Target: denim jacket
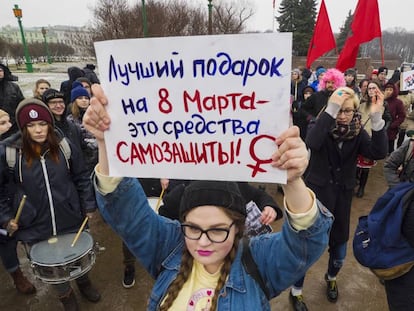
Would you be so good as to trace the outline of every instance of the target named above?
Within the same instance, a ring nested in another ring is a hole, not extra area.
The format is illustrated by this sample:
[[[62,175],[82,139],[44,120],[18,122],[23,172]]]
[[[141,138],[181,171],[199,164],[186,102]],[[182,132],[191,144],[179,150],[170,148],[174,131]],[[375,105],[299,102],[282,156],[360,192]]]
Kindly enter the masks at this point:
[[[136,178],[123,178],[113,193],[103,195],[96,190],[98,206],[104,219],[122,238],[132,252],[151,275],[156,280],[148,303],[147,310],[157,310],[165,297],[168,287],[175,278],[180,268],[182,253],[185,245],[179,222],[157,215],[150,206],[143,190]],[[321,256],[327,245],[332,218],[331,214],[318,202],[319,213],[313,225],[306,230],[296,231],[286,220],[281,232],[263,235],[251,238],[250,243],[251,252],[256,264],[272,298],[278,295],[300,278],[313,263]],[[259,285],[244,269],[241,261],[242,247],[242,242],[238,248],[237,255],[233,263],[225,286],[221,289],[218,304],[218,310],[223,311],[238,310],[270,310],[270,305]]]

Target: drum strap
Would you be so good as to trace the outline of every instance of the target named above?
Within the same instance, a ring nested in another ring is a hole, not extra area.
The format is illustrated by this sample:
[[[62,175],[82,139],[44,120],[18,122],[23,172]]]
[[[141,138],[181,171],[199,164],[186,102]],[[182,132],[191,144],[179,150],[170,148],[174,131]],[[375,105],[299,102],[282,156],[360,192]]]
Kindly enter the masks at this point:
[[[31,261],[30,250],[31,250],[31,246],[29,244],[22,242],[21,243],[22,245],[26,254],[26,258],[27,257],[29,261]]]
[[[63,137],[59,144],[59,146],[61,150],[65,157],[66,162],[68,169],[69,171],[70,169],[69,161],[71,158],[71,150],[68,142],[65,137]]]

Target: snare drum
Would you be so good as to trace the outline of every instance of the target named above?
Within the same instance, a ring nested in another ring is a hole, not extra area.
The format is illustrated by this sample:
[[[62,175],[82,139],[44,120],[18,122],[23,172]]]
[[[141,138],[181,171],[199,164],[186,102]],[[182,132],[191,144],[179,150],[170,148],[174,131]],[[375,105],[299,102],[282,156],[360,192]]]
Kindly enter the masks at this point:
[[[94,249],[94,244],[93,239],[90,234],[86,232],[82,232],[77,241],[73,247],[71,245],[76,235],[75,233],[56,236],[57,240],[54,244],[47,241],[42,241],[33,245],[30,250],[31,266],[33,270],[35,277],[48,284],[58,284],[73,280],[83,275],[90,270],[95,262],[96,256]]]
[[[157,213],[158,213],[157,205],[159,200],[159,197],[148,197],[147,199],[149,203],[149,204],[153,210]],[[158,209],[162,204],[163,206],[163,203],[162,198],[159,204]]]

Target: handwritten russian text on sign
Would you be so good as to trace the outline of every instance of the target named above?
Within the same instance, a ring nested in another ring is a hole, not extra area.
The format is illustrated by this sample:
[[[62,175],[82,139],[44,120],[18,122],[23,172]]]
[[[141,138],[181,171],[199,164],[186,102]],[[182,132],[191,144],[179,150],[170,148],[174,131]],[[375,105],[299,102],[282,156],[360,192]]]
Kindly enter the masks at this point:
[[[114,40],[95,43],[101,81],[109,100],[108,111],[112,119],[111,128],[106,134],[107,147],[111,176],[156,177],[194,179],[275,182],[286,182],[286,172],[271,168],[270,157],[276,149],[274,138],[289,126],[289,97],[291,62],[291,34],[257,34]]]
[[[401,73],[400,82],[401,84],[400,89],[403,91],[414,90],[414,70],[410,70],[412,71],[406,71]]]

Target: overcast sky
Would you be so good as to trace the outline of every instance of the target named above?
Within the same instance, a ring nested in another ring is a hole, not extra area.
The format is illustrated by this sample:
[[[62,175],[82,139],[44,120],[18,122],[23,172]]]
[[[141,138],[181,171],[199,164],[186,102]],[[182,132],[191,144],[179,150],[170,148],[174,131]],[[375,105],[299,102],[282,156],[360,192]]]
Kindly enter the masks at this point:
[[[17,26],[17,22],[12,11],[14,4],[18,4],[23,11],[23,21],[23,27],[57,25],[68,25],[81,26],[87,23],[91,16],[91,8],[98,0],[0,0],[0,26],[10,25]],[[381,25],[383,30],[398,27],[402,27],[409,31],[414,31],[414,23],[413,19],[414,9],[414,0],[378,0],[380,12]],[[248,30],[257,30],[261,31],[272,30],[273,25],[276,29],[277,27],[272,18],[273,14],[273,0],[237,0],[236,3],[240,4],[244,1],[249,1],[256,13],[249,21],[248,26]],[[338,32],[350,10],[354,11],[358,0],[325,0],[325,2],[333,31]],[[190,0],[191,2],[201,5],[205,4],[207,11],[208,0]],[[281,0],[276,0],[276,14]],[[127,0],[131,3],[142,0]],[[212,0],[213,6],[215,1],[220,0]],[[320,0],[317,9],[319,10]]]

